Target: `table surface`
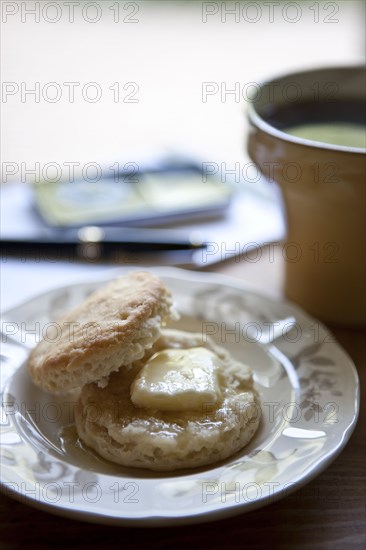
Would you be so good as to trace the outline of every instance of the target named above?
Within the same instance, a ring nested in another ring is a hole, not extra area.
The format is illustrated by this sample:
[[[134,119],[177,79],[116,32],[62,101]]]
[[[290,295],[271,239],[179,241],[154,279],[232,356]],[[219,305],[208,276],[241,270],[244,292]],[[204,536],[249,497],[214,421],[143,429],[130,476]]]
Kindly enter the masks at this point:
[[[1,527],[0,532],[0,548],[7,549],[33,547],[89,548],[91,541],[95,547],[152,548],[168,548],[190,545],[196,548],[205,545],[209,548],[263,548],[269,545],[274,548],[327,549],[362,548],[365,540],[365,424],[360,420],[365,417],[364,396],[362,394],[360,419],[345,449],[325,471],[301,489],[281,500],[256,511],[212,523],[163,528],[137,528],[115,527],[84,523],[51,515],[13,500],[4,495],[0,496]],[[266,261],[267,254],[263,253],[260,261],[252,263],[243,258],[224,263],[208,270],[237,277],[263,287],[274,296],[281,296],[284,266],[282,256],[277,254],[272,262]],[[356,364],[361,382],[361,393],[364,393],[366,368],[365,361],[365,330],[331,327],[341,345],[345,348]]]

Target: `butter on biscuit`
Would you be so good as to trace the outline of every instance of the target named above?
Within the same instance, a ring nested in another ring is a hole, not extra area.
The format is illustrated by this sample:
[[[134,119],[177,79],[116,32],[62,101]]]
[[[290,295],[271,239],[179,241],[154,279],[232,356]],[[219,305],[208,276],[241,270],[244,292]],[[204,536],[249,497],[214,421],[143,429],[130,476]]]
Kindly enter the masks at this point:
[[[160,471],[167,471],[205,466],[226,458],[244,447],[253,437],[259,425],[261,415],[258,394],[253,385],[252,373],[249,367],[235,360],[229,352],[201,334],[163,328],[161,336],[150,350],[146,351],[145,357],[128,368],[112,374],[106,387],[100,388],[96,383],[87,385],[82,389],[75,411],[75,418],[78,434],[83,441],[105,459],[124,466],[144,468]]]
[[[212,352],[202,347],[183,349],[168,349],[158,352],[148,360],[131,385],[131,401],[135,406],[156,409],[163,411],[189,411],[200,410],[205,403],[216,403],[220,396],[220,391],[217,376],[217,370],[220,363],[218,357]]]
[[[66,327],[56,341],[42,340],[29,355],[28,368],[34,383],[50,393],[63,394],[76,389],[81,389],[75,408],[75,423],[80,439],[103,458],[124,466],[164,471],[205,466],[226,458],[244,447],[254,436],[260,421],[259,397],[254,387],[251,369],[235,359],[227,351],[202,334],[163,328],[166,322],[175,317],[170,293],[156,276],[145,272],[133,272],[117,279],[90,295],[84,302],[58,321],[59,327]],[[71,339],[69,327],[74,326]]]

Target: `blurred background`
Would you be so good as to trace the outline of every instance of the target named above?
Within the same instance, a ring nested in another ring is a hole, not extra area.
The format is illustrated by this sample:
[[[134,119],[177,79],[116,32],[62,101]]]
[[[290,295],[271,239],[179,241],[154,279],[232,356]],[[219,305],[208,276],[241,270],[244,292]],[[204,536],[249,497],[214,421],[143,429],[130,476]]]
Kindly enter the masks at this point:
[[[365,5],[363,1],[234,2],[160,1],[34,2],[22,1],[2,2],[2,179],[3,235],[29,230],[36,220],[24,201],[31,200],[29,192],[35,177],[68,178],[71,170],[76,179],[97,166],[123,166],[127,163],[143,165],[167,154],[182,155],[218,167],[217,177],[225,181],[225,173],[240,168],[240,182],[234,177],[236,186],[241,186],[244,207],[238,206],[228,216],[236,216],[236,221],[226,227],[218,226],[223,240],[228,243],[230,233],[233,241],[262,243],[283,238],[284,227],[276,194],[273,187],[256,178],[247,170],[246,137],[248,127],[245,112],[248,95],[258,84],[289,72],[316,67],[364,63],[365,41]],[[7,258],[3,265],[7,298],[20,281],[19,260]],[[218,241],[213,221],[202,229],[205,240]],[[32,276],[32,263],[28,261],[28,275],[34,286],[39,278],[39,261],[37,275]],[[236,225],[238,216],[245,218],[241,229]]]
[[[91,161],[118,160],[127,148],[162,147],[194,151],[206,161],[241,161],[244,155],[246,126],[244,101],[249,83],[265,81],[284,73],[320,66],[363,63],[365,47],[364,2],[348,0],[333,2],[246,2],[150,1],[132,2],[78,2],[73,11],[63,2],[2,2],[2,82],[24,83],[30,91],[38,81],[42,90],[48,82],[57,82],[63,94],[56,102],[45,101],[41,94],[39,103],[31,93],[22,98],[18,92],[3,99],[2,146],[3,161],[34,163],[75,161],[84,164]],[[231,94],[222,100],[220,91],[203,101],[203,83],[215,83],[232,91],[239,82],[240,95]],[[99,84],[100,99],[94,103],[84,99],[83,93],[94,100],[96,88],[85,89],[85,85],[92,82]],[[37,22],[31,12],[35,4],[48,7]],[[75,82],[74,103],[69,100],[69,87],[64,82]],[[55,96],[55,89],[48,88],[49,97]],[[51,4],[59,4],[59,10],[53,9]]]

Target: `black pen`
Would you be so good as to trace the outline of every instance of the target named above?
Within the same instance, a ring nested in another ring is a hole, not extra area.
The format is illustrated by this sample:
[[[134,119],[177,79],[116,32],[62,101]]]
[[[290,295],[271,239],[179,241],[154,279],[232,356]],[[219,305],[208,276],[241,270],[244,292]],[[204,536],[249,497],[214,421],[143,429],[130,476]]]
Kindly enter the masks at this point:
[[[206,245],[200,236],[195,232],[183,235],[179,230],[163,229],[88,226],[74,229],[43,229],[29,235],[16,237],[6,237],[1,239],[2,252],[18,255],[29,255],[49,252],[63,254],[67,254],[86,259],[94,254],[101,258],[107,258],[114,255],[120,251],[146,253],[166,251],[192,250],[204,248]]]

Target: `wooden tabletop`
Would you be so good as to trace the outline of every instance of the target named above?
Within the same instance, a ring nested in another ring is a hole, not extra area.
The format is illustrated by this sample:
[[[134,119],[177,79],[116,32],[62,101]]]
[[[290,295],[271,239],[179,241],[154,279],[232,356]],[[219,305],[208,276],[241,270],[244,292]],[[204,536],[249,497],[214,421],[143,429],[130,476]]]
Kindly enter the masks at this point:
[[[356,364],[361,382],[361,406],[360,419],[345,449],[326,470],[305,486],[283,499],[258,510],[216,522],[176,527],[142,528],[115,527],[85,523],[52,515],[11,499],[4,495],[0,496],[1,525],[0,532],[0,548],[8,550],[18,548],[69,548],[112,547],[140,549],[149,548],[169,549],[177,547],[239,549],[243,548],[326,549],[363,548],[365,543],[365,422],[364,394],[366,369],[365,360],[365,330],[331,327],[339,342],[347,351]],[[282,295],[283,267],[281,256],[277,255],[274,262],[267,263],[264,254],[259,262],[251,263],[242,258],[240,262],[230,261],[209,270],[240,278],[265,288],[276,296]]]

